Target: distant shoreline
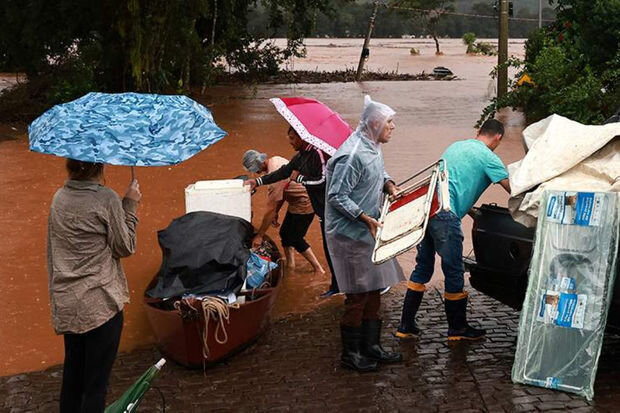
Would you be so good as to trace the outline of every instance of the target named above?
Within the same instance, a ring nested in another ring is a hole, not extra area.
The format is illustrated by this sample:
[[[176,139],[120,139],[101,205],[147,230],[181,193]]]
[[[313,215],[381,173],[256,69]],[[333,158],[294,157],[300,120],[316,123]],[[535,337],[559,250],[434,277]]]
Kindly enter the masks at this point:
[[[282,70],[277,74],[269,76],[260,76],[256,77],[242,73],[231,73],[223,74],[217,77],[215,84],[220,85],[225,85],[242,83],[257,84],[277,84],[300,83],[309,84],[343,82],[341,83],[356,82],[356,71],[352,69],[329,71],[293,70]],[[392,72],[368,71],[364,71],[361,77],[360,81],[434,81],[438,80],[443,81],[459,80],[455,75],[441,76],[423,72],[415,74]]]

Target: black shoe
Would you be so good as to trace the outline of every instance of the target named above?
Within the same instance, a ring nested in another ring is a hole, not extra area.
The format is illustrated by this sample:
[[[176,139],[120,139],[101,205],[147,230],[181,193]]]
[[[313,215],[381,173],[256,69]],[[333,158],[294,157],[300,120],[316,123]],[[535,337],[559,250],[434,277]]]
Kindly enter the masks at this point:
[[[448,329],[448,341],[471,340],[476,340],[484,338],[486,331],[483,329],[477,329],[467,325],[466,327],[460,330],[456,330]]]
[[[320,295],[319,297],[323,299],[338,295],[342,295],[343,294],[338,291],[335,291],[330,289]]]
[[[410,325],[408,330],[403,330],[405,329],[401,326],[398,327],[396,332],[393,333],[393,336],[397,338],[404,339],[415,338],[419,337],[420,333],[420,329],[416,326],[414,321],[413,325]]]
[[[398,353],[393,353],[385,351],[380,344],[381,331],[382,325],[382,320],[363,320],[362,324],[363,344],[362,350],[364,355],[369,358],[383,364],[399,362],[402,361],[402,355]]]
[[[445,309],[449,327],[448,332],[448,341],[469,340],[477,340],[483,338],[486,333],[486,331],[482,329],[477,329],[468,325],[466,317],[466,310],[468,298],[466,296],[458,300],[450,300],[446,298],[444,301]]]
[[[377,370],[377,362],[370,359],[361,353],[362,337],[362,328],[341,325],[342,348],[341,361],[341,366],[361,372],[369,372]]]
[[[420,333],[420,329],[416,326],[415,319],[416,314],[420,306],[424,293],[423,291],[416,291],[408,288],[404,301],[400,324],[397,330],[394,334],[395,337],[400,338],[413,338],[418,337]]]

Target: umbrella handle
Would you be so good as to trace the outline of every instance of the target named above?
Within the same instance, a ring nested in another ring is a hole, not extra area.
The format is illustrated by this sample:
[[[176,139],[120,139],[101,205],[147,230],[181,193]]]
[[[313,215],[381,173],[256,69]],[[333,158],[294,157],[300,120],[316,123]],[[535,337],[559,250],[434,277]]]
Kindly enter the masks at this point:
[[[135,181],[135,175],[134,166],[129,167],[131,168],[131,182]]]

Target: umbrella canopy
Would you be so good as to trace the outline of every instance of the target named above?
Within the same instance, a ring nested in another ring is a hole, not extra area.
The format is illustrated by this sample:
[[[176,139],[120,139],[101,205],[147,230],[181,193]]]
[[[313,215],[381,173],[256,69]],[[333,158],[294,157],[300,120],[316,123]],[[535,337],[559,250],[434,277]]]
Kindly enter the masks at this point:
[[[109,94],[101,93],[91,93],[65,104],[55,106],[33,121],[28,127],[30,150],[83,161],[130,166],[156,166],[178,164],[223,138],[227,133],[216,125],[209,110],[186,96],[130,93]]]
[[[128,413],[135,412],[141,400],[146,392],[150,387],[152,382],[158,374],[167,360],[163,359],[151,367],[129,387],[121,397],[105,409],[105,413]]]
[[[292,97],[290,98],[274,98],[270,99],[278,111],[288,122],[295,130],[303,140],[320,149],[329,155],[332,156],[353,131],[349,125],[335,112],[318,100],[301,97]]]

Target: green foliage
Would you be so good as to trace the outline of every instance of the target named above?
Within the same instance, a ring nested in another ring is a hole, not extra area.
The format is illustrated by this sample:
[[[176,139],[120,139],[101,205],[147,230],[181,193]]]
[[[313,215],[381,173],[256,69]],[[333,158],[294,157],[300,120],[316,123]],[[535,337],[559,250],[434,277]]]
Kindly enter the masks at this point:
[[[517,68],[516,78],[509,82],[510,90],[504,97],[494,100],[484,109],[478,124],[490,117],[499,109],[505,107],[519,108],[523,110],[529,123],[556,113],[586,124],[600,124],[620,108],[620,3],[616,0],[561,0],[557,2],[558,21],[553,25],[533,33],[526,43],[526,54],[524,62],[514,58],[508,64]],[[520,85],[516,83],[526,73],[532,81]]]
[[[540,53],[545,47],[552,44],[548,38],[547,30],[546,29],[542,30],[539,30],[532,32],[525,43],[525,59],[524,63],[526,72],[531,72],[533,61]]]
[[[51,77],[52,81],[48,94],[47,101],[52,104],[61,103],[75,99],[95,89],[94,75],[92,66],[85,64],[81,59],[71,59],[55,69]]]
[[[463,34],[463,41],[466,46],[467,44],[466,54],[471,54],[496,55],[497,53],[496,49],[490,43],[482,42],[476,42],[476,37],[475,33],[470,32]]]
[[[474,43],[476,39],[476,34],[472,32],[468,32],[463,35],[462,39],[464,44],[467,45],[467,49],[466,53],[474,53]]]
[[[497,55],[497,51],[495,47],[491,44],[486,42],[478,42],[474,45],[478,53],[485,55],[492,56]]]
[[[229,64],[237,68],[248,77],[254,79],[264,76],[271,76],[277,74],[281,65],[289,56],[286,50],[282,50],[275,46],[272,41],[265,41],[257,40],[234,51],[229,54],[228,59]]]
[[[0,70],[21,71],[28,75],[29,81],[48,88],[43,95],[47,106],[73,98],[89,91],[133,91],[163,93],[170,92],[187,93],[192,85],[204,85],[216,78],[222,70],[222,63],[226,61],[231,71],[245,73],[251,76],[268,75],[278,71],[281,62],[291,56],[302,56],[304,52],[302,38],[311,33],[317,12],[330,13],[331,0],[104,0],[94,2],[76,0],[4,0],[0,12]],[[283,29],[289,38],[288,46],[281,48],[248,33],[248,15],[259,6],[271,14],[265,25],[272,32]],[[0,118],[6,118],[6,113],[0,110]],[[44,78],[46,82],[35,82]]]
[[[6,24],[0,26],[0,64],[4,70],[26,71],[31,79],[55,71],[59,63],[69,59],[82,61],[82,65],[92,65],[89,69],[97,88],[107,90],[162,91],[179,88],[187,90],[190,84],[201,84],[220,69],[219,64],[222,60],[229,60],[232,70],[269,71],[277,70],[277,63],[288,56],[303,54],[302,38],[311,33],[317,11],[329,13],[331,0],[106,0],[92,3],[78,0],[32,0],[25,3],[19,0],[5,0],[6,5],[0,12],[0,17]],[[264,23],[271,32],[284,28],[290,40],[286,48],[281,49],[248,32],[248,15],[259,6],[270,12],[270,18]],[[97,52],[84,59],[86,47]]]

